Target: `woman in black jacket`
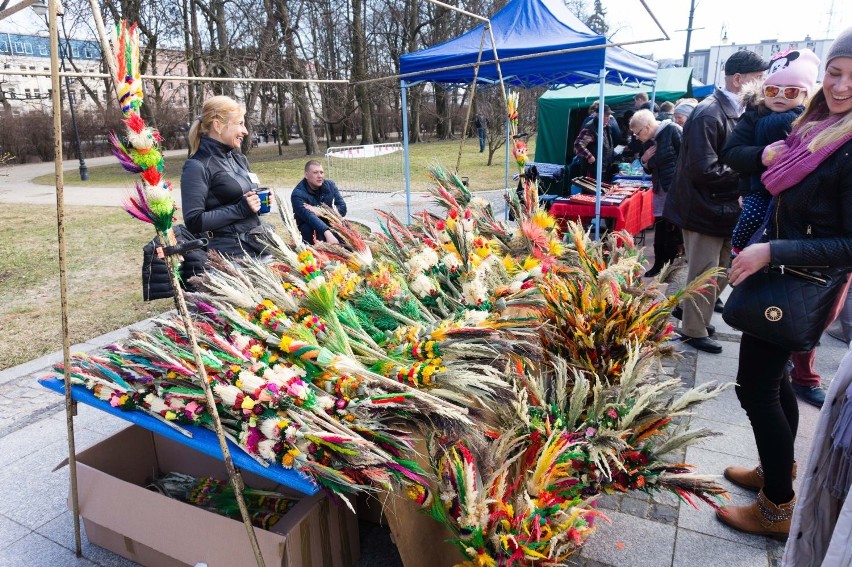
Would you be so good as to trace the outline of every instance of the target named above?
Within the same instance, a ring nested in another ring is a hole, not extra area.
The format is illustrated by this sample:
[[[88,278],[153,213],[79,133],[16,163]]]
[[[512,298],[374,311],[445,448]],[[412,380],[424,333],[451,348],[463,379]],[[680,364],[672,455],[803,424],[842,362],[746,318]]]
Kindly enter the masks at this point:
[[[852,27],[835,39],[826,58],[826,71],[822,89],[817,91],[782,146],[773,148],[774,157],[764,156],[769,168],[762,176],[763,183],[774,199],[764,240],[746,247],[733,261],[729,273],[729,283],[734,286],[768,265],[775,266],[838,268],[847,272],[852,265],[852,114]],[[721,521],[741,531],[781,538],[788,536],[795,495],[793,490],[794,444],[798,422],[798,408],[790,382],[782,375],[790,352],[760,337],[742,333],[736,393],[751,422],[761,464],[749,474],[752,489],[759,492],[756,501],[749,506],[729,507],[717,516]]]
[[[205,100],[201,115],[196,118],[189,132],[190,156],[183,168],[181,179],[181,194],[184,223],[196,236],[209,238],[208,248],[233,256],[260,255],[260,250],[253,247],[251,231],[261,226],[258,214],[261,203],[256,193],[259,188],[257,176],[250,172],[248,163],[240,148],[243,139],[248,133],[245,127],[245,109],[231,98],[224,96],[215,96]]]
[[[683,241],[680,229],[662,216],[666,197],[673,180],[682,139],[682,128],[671,120],[658,121],[650,110],[643,109],[636,112],[631,118],[629,128],[636,139],[643,143],[654,142],[640,157],[643,168],[652,175],[654,197],[653,204],[655,223],[654,254],[654,264],[645,274],[648,278],[658,275],[663,266],[676,258]]]

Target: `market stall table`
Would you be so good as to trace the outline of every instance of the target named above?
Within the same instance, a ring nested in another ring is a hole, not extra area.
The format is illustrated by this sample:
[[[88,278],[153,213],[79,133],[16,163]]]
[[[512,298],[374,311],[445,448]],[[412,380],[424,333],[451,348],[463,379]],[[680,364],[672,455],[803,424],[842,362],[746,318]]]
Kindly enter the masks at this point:
[[[636,235],[653,225],[654,221],[653,206],[653,191],[639,190],[632,194],[617,205],[609,205],[601,204],[600,211],[600,218],[614,219],[613,230],[626,230],[631,234]],[[595,217],[595,205],[572,202],[569,198],[559,198],[554,201],[550,209],[550,214],[555,217],[560,226],[560,230],[565,231],[568,220],[578,220],[586,224]]]

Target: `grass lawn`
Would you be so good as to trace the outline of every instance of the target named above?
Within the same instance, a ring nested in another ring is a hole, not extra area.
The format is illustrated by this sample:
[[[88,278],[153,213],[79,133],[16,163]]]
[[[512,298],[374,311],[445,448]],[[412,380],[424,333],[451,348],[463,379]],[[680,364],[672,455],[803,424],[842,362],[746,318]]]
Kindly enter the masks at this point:
[[[284,153],[279,157],[277,147],[270,144],[253,149],[248,158],[253,171],[260,177],[262,184],[277,189],[293,188],[303,177],[304,163],[312,157],[319,160],[323,156],[305,156],[304,147],[301,143],[282,147]],[[479,154],[477,138],[469,138],[465,142],[459,174],[469,177],[471,190],[499,189],[504,187],[505,169],[505,147],[501,147],[495,152],[492,166],[487,165],[487,151]],[[428,165],[438,162],[449,170],[454,170],[458,155],[460,140],[427,141],[410,146],[410,166],[413,191],[424,191],[428,181],[424,174]],[[65,185],[81,186],[88,185],[99,187],[126,187],[134,177],[126,173],[117,163],[109,165],[89,168],[90,178],[89,182],[82,182],[77,175],[68,175],[65,179]],[[185,158],[171,155],[165,162],[166,178],[178,183]],[[37,184],[54,185],[53,173],[35,178]],[[534,156],[536,138],[532,137],[528,143],[530,156]],[[515,172],[513,159],[510,154],[510,175]]]
[[[120,209],[112,207],[68,207],[66,211],[66,230],[69,318],[72,345],[170,309],[173,302],[166,300],[144,303],[141,296],[141,247],[153,237],[153,231]],[[4,331],[0,337],[0,370],[61,349],[62,343],[60,315],[58,254],[55,206],[4,204],[0,209],[0,327]]]
[[[170,299],[144,303],[141,296],[141,272],[142,246],[153,237],[153,230],[116,207],[66,207],[66,233],[68,274],[69,320],[72,344],[79,343],[170,309],[174,306]],[[55,207],[48,206],[4,204],[0,209],[0,327],[4,331],[0,337],[0,369],[4,369],[61,349],[61,336],[56,218]],[[301,179],[306,156],[302,145],[285,146],[285,155],[279,157],[275,145],[255,149],[248,158],[264,184],[276,188],[291,188]],[[469,177],[472,190],[503,187],[505,147],[497,150],[493,166],[486,166],[487,153],[479,154],[477,139],[467,139],[459,173]],[[427,182],[424,173],[427,165],[437,162],[449,169],[455,168],[459,140],[415,144],[411,146],[411,172],[415,190],[422,190]],[[89,184],[100,187],[126,187],[131,177],[117,165],[91,167]],[[171,157],[166,159],[166,177],[177,182],[183,163],[183,158]],[[38,183],[53,185],[54,179],[52,174],[37,178]],[[82,185],[76,175],[68,175],[65,180],[67,185]],[[534,155],[535,139],[529,142],[530,155]]]

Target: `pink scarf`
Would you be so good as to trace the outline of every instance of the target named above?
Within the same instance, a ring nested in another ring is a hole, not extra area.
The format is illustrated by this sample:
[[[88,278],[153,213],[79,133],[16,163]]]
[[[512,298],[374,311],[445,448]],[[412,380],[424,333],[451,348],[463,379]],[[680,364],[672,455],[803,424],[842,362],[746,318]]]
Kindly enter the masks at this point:
[[[786,139],[787,148],[775,162],[762,174],[761,179],[767,189],[773,196],[777,196],[783,191],[799,183],[816,168],[836,150],[852,138],[852,132],[847,133],[839,139],[812,153],[808,148],[808,144],[814,137],[840,120],[844,116],[840,114],[829,116],[821,121],[804,135],[800,134],[800,128],[796,128]]]

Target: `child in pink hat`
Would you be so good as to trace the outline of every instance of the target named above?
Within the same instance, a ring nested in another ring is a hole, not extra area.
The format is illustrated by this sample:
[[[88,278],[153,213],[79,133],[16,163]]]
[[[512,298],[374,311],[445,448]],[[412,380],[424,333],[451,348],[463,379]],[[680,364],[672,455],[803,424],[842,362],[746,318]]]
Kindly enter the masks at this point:
[[[804,110],[804,101],[813,91],[818,74],[819,58],[809,49],[783,51],[774,56],[761,87],[743,88],[742,97],[747,109],[728,139],[721,156],[721,161],[744,176],[741,186],[745,193],[742,211],[732,237],[732,252],[736,255],[747,245],[757,229],[762,225],[771,199],[760,179],[777,147],[774,143],[783,141],[792,129],[792,123]]]

